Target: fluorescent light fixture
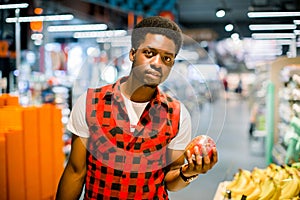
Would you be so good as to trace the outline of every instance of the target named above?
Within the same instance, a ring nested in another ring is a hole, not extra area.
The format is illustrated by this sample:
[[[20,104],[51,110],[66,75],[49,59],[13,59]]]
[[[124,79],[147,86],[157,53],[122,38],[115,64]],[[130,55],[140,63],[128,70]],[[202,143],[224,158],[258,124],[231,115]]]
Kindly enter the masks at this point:
[[[120,41],[118,42],[112,42],[111,45],[113,47],[129,47],[131,44],[125,41]]]
[[[30,5],[27,3],[21,3],[19,4],[6,4],[0,5],[0,9],[15,9],[22,8],[26,8]]]
[[[112,30],[110,31],[99,31],[83,32],[75,32],[73,35],[74,38],[91,38],[108,37],[118,37],[125,36],[127,33],[127,31],[123,30]]]
[[[260,49],[265,48],[264,51],[268,50],[267,49],[271,50],[269,49],[274,49],[274,46],[284,45],[288,45],[292,44],[293,40],[294,39],[275,39],[271,38],[273,39],[258,39],[255,41],[259,41],[259,45],[257,45],[257,49],[258,48]],[[263,47],[260,47],[261,46]]]
[[[296,35],[292,33],[254,33],[251,35],[253,39],[292,39],[296,38]]]
[[[248,12],[247,14],[249,18],[256,18],[273,17],[293,17],[300,16],[300,12]]]
[[[293,41],[290,39],[291,40],[285,39],[278,39],[280,40],[276,40],[277,44],[282,45],[291,45]]]
[[[297,25],[300,25],[300,20],[293,20],[293,23]]]
[[[97,41],[99,43],[103,43],[118,42],[124,42],[129,43],[131,40],[131,36],[124,36],[120,37],[101,37],[97,38],[96,42]]]
[[[300,30],[294,30],[294,34],[296,35],[300,35]]]
[[[22,17],[6,18],[6,22],[9,23],[16,23],[17,21],[20,22],[24,22],[41,21],[58,21],[71,20],[75,17],[71,14],[66,14],[62,15],[54,15],[38,16]]]
[[[249,53],[251,57],[252,56],[260,56],[258,57],[267,56],[277,56],[282,55],[282,50],[277,50],[275,51],[271,51],[257,52],[253,52]]]
[[[47,28],[48,32],[62,32],[79,31],[96,31],[105,30],[109,27],[105,24],[85,24],[83,25],[66,25],[50,26]]]
[[[43,38],[43,34],[39,33],[35,33],[31,35],[31,39],[34,40],[42,40]]]
[[[249,25],[249,29],[252,31],[265,30],[293,30],[297,28],[298,27],[294,24],[258,24],[256,25]]]

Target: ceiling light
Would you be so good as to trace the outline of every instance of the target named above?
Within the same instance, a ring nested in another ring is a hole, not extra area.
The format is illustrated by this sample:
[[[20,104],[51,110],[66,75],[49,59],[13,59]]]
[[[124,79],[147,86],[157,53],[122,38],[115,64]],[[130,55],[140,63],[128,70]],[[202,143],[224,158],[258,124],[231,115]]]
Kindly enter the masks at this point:
[[[96,39],[98,40],[95,40],[99,43],[103,43],[114,42],[125,42],[130,43],[131,37],[132,36],[123,36],[119,37],[100,37]]]
[[[219,19],[220,18],[224,17],[226,13],[225,9],[219,9],[216,11],[216,15]]]
[[[73,35],[74,38],[90,38],[107,37],[116,37],[125,36],[127,33],[127,31],[123,30],[113,30],[111,31],[99,31],[83,32],[75,32]]]
[[[293,23],[297,25],[300,25],[300,20],[294,20]]]
[[[249,53],[251,57],[252,56],[277,56],[282,55],[282,50],[278,49],[274,51],[269,51],[253,52]]]
[[[55,15],[37,16],[22,17],[6,18],[6,22],[9,23],[16,23],[17,21],[20,22],[24,22],[41,21],[60,21],[67,20],[71,20],[75,17],[71,14],[66,14],[62,15]]]
[[[108,28],[106,24],[87,24],[83,25],[64,25],[54,26],[50,26],[47,28],[48,32],[61,32],[78,31],[95,31],[106,30]]]
[[[34,40],[42,40],[43,38],[43,34],[39,33],[35,33],[31,35],[31,39]]]
[[[15,9],[22,8],[26,8],[30,5],[27,3],[21,3],[19,4],[8,4],[0,5],[0,9]]]
[[[249,25],[249,29],[253,31],[262,30],[293,30],[297,28],[295,24],[258,24],[254,25]]]
[[[236,41],[239,40],[239,34],[237,33],[233,33],[232,35],[231,33],[231,38]]]
[[[292,33],[254,33],[251,35],[253,39],[292,39],[296,38],[296,35]]]
[[[300,16],[300,12],[248,12],[247,14],[249,18],[256,18],[273,17],[293,17]]]
[[[232,31],[234,28],[235,27],[231,24],[227,24],[225,27],[225,30],[228,32]]]
[[[279,39],[281,40],[276,40],[277,44],[284,45],[291,45],[293,41],[290,39],[289,40],[285,39]]]
[[[294,30],[294,34],[296,35],[300,35],[300,30]]]

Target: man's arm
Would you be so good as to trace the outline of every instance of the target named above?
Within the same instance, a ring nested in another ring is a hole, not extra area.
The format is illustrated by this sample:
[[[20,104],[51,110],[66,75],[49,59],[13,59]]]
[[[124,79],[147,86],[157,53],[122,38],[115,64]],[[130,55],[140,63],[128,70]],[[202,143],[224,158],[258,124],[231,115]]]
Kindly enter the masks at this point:
[[[213,154],[211,160],[209,157],[206,153],[204,147],[202,150],[203,154],[207,156],[202,157],[198,148],[199,147],[195,147],[195,154],[193,157],[188,149],[186,152],[177,150],[168,149],[168,155],[169,163],[171,160],[171,163],[169,167],[169,171],[167,173],[165,178],[165,182],[166,186],[169,191],[177,191],[187,186],[189,183],[185,182],[180,176],[180,169],[182,166],[182,172],[185,177],[191,177],[200,174],[204,174],[209,170],[217,163],[218,159],[217,152],[216,148],[213,149]],[[187,160],[187,164],[184,164],[185,159]]]
[[[169,171],[167,173],[165,178],[165,182],[166,186],[169,191],[177,191],[187,186],[189,183],[184,182],[182,178],[180,176],[180,168],[184,163],[184,159],[185,159],[184,155],[184,151],[183,151],[168,149],[168,154],[167,152],[168,158],[168,162],[169,162],[172,161],[172,162],[171,163],[169,167]],[[174,159],[176,160],[174,161],[171,160]]]
[[[86,146],[87,138],[82,138],[77,136],[73,134],[72,138],[71,151],[68,162],[65,168],[59,183],[56,196],[56,200],[69,200],[79,199],[82,191],[86,174]]]

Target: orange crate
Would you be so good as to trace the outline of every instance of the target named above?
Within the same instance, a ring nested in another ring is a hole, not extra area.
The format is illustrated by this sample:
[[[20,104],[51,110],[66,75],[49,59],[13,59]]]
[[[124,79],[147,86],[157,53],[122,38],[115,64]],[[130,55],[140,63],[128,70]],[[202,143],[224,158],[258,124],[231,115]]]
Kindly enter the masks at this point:
[[[38,120],[38,109],[35,107],[27,107],[23,109],[23,123],[24,143],[25,169],[26,195],[26,199],[35,200],[41,200],[41,188],[40,175],[39,158],[40,154],[38,137],[39,139]]]
[[[4,133],[0,133],[0,168],[0,199],[4,199],[2,200],[8,199],[7,194],[7,179],[6,156],[6,142]]]
[[[6,147],[7,169],[7,176],[8,180],[7,184],[8,188],[8,199],[12,200],[16,199],[20,200],[25,199],[26,190],[25,189],[25,181],[24,156],[23,152],[24,154],[23,134],[21,130],[10,130],[10,131],[6,133],[5,138],[6,136]]]
[[[6,105],[9,106],[19,106],[20,105],[19,102],[19,98],[20,97],[16,96],[7,95],[6,101]]]
[[[54,166],[53,143],[53,127],[52,129],[53,123],[53,117],[52,106],[54,106],[49,104],[45,104],[38,108],[38,120],[39,142],[39,149],[40,155],[39,159],[40,163],[41,189],[41,199],[47,199],[51,198],[54,194],[53,191],[55,190],[54,187]]]
[[[64,143],[63,142],[63,125],[61,120],[62,118],[61,110],[55,107],[53,110],[53,138],[54,158],[54,179],[55,177],[54,183],[55,193],[61,176],[64,169],[64,165],[65,157],[63,150]]]
[[[22,130],[22,114],[23,108],[20,106],[5,106],[0,109],[0,125],[1,129],[10,130]]]

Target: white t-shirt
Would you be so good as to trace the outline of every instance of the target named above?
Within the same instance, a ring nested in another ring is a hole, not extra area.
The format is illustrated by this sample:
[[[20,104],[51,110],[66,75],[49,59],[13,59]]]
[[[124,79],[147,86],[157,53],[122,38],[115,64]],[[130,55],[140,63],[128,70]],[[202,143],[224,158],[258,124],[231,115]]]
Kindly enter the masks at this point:
[[[69,120],[67,124],[67,129],[74,134],[80,137],[89,138],[89,131],[88,126],[86,120],[86,91],[78,98],[72,109]],[[184,150],[187,145],[191,139],[191,118],[189,113],[185,106],[181,102],[180,119],[180,124],[178,133],[174,139],[169,143],[168,148],[175,150]],[[123,95],[125,102],[126,110],[127,110],[131,126],[134,127],[138,122],[140,117],[148,102],[144,103],[136,103],[131,101]]]

